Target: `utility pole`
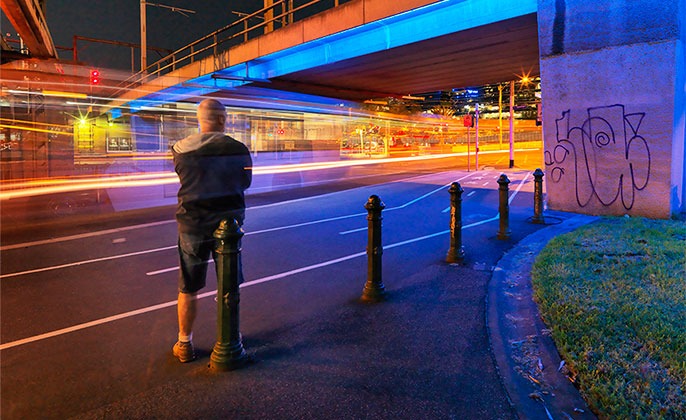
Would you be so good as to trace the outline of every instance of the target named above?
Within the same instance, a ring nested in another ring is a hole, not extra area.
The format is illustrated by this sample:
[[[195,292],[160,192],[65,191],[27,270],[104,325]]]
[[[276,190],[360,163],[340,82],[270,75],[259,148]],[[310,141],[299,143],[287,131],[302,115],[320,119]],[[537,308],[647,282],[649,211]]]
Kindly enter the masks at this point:
[[[145,70],[147,66],[147,47],[146,24],[146,0],[140,0],[140,6],[141,44],[141,73]]]
[[[475,106],[475,171],[479,170],[478,160],[479,154],[479,130],[478,126],[479,122],[479,106],[478,102]]]
[[[140,4],[141,46],[141,73],[145,70],[147,66],[147,46],[146,23],[146,6],[149,5],[158,7],[163,8],[171,9],[173,12],[177,12],[185,16],[189,16],[185,13],[195,13],[195,11],[172,6],[165,5],[157,3],[146,2],[146,0],[140,0]]]
[[[513,153],[514,133],[513,125],[514,115],[514,89],[515,83],[513,79],[510,83],[510,99],[509,122],[509,141],[510,149],[509,158],[510,156],[509,168],[514,168],[514,157]]]
[[[499,146],[499,150],[503,149],[502,148],[502,92],[504,88],[504,85],[500,84],[498,85],[499,95]]]

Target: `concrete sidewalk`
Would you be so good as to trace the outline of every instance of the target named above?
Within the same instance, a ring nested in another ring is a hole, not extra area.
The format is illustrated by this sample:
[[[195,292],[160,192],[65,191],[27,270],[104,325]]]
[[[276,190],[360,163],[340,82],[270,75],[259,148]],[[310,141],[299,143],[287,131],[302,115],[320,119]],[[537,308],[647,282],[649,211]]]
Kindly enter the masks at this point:
[[[472,256],[468,249],[465,264],[450,265],[440,261],[444,255],[437,255],[434,263],[405,278],[393,277],[393,267],[384,267],[384,281],[391,296],[387,302],[376,304],[362,304],[352,295],[346,305],[328,307],[301,323],[263,333],[258,337],[244,336],[244,346],[255,362],[237,371],[215,374],[207,370],[211,348],[196,349],[199,358],[190,364],[179,364],[169,353],[159,367],[159,376],[174,372],[163,384],[75,417],[81,419],[155,419],[159,418],[208,419],[480,419],[545,418],[545,411],[529,412],[526,406],[512,404],[508,393],[518,392],[504,387],[490,344],[486,318],[488,289],[493,269],[504,254],[502,243],[487,255]],[[521,224],[512,226],[513,238],[520,239],[541,226]],[[555,214],[565,220],[574,215]],[[548,241],[537,241],[537,250]],[[518,248],[512,240],[512,252]]]

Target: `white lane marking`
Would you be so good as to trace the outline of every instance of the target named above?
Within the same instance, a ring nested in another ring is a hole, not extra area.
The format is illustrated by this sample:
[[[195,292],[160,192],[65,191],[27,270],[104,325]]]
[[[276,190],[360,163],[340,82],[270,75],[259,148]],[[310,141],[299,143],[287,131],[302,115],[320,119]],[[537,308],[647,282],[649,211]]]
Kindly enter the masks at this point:
[[[441,213],[445,213],[449,211],[451,207],[450,206],[445,209],[441,211],[443,212]]]
[[[176,267],[171,267],[154,271],[148,272],[146,272],[146,276],[150,276],[178,270],[180,267],[178,266],[174,266]],[[210,259],[210,260],[205,261],[205,263],[210,263],[214,264],[214,260]]]
[[[175,220],[165,220],[167,221],[162,221],[117,228],[98,231],[80,234],[61,237],[43,240],[22,243],[10,245],[0,246],[0,251],[15,249],[39,245],[50,244],[57,242],[60,242],[85,238],[90,237],[111,234],[136,229],[158,226],[175,222]]]
[[[0,351],[21,345],[61,335],[99,325],[173,306],[177,304],[177,300],[167,302],[111,316],[65,328],[19,340],[6,343],[0,345]],[[327,261],[269,276],[246,282],[239,286],[242,288],[271,281],[334,264],[356,258],[366,255],[366,251],[363,251]],[[384,246],[384,248],[389,249],[427,239],[446,234],[451,230],[445,230],[440,232],[411,239]],[[464,229],[476,226],[492,221],[497,220],[498,216],[470,224],[462,227]],[[216,295],[216,289],[202,294],[198,294],[197,298],[200,299]]]
[[[317,220],[290,225],[281,226],[277,227],[264,229],[255,231],[249,231],[244,235],[251,235],[283,230],[292,228],[305,226],[322,223],[333,221],[340,220],[348,218],[365,216],[367,215],[366,211],[365,213],[359,213]]]
[[[425,194],[402,205],[385,209],[385,212],[402,209],[423,199],[445,188],[450,186],[453,182],[442,186]],[[350,233],[356,232],[367,229],[366,227],[338,233],[342,235]],[[366,215],[366,213],[360,213],[350,216],[341,216],[345,218],[350,217],[356,216],[355,217]],[[471,176],[475,173],[470,173],[457,180],[458,182]],[[319,223],[319,220],[314,222],[308,222],[306,224]]]
[[[176,245],[171,246],[147,250],[124,254],[98,258],[59,265],[24,271],[0,275],[0,278],[6,278],[23,275],[63,268],[71,267],[89,263],[105,261],[151,253],[175,248],[178,246]]]
[[[467,198],[468,197],[472,195],[475,194],[476,191],[471,191],[471,192],[467,194]]]
[[[486,186],[490,184],[490,182],[487,182],[483,183],[483,186]]]
[[[55,269],[65,268],[85,264],[104,261],[162,251],[172,249],[177,247],[177,245],[124,254],[105,257],[48,267],[0,275],[0,279],[5,278],[47,271]],[[246,236],[296,227],[337,220],[346,218],[363,216],[367,213],[359,213],[357,214],[342,216],[297,224],[255,231],[246,233]],[[517,194],[526,182],[532,172],[527,172],[526,176],[518,186],[517,190],[509,197],[508,204],[512,202]],[[177,267],[155,271],[148,275],[158,274],[175,270],[179,268]],[[403,208],[412,203],[417,201],[417,198],[403,205],[388,209],[389,211]],[[443,189],[445,185],[431,192],[420,197],[420,199]],[[470,174],[458,180],[464,179],[472,175]]]
[[[312,196],[295,199],[262,205],[248,207],[246,210],[262,209],[297,202],[326,197],[333,195],[345,193],[361,189],[375,187],[388,184],[406,182],[423,178],[435,176],[442,176],[450,172],[444,172],[436,173],[414,176],[372,185],[362,186],[344,190]]]
[[[175,219],[142,224],[104,230],[42,240],[2,246],[0,246],[0,251],[2,251],[54,243],[110,234],[131,230],[139,229],[157,226],[176,222]],[[289,204],[302,201],[325,197],[352,191],[357,189],[373,187],[371,186],[362,186],[356,188],[296,199],[295,199],[268,204],[248,207],[246,210],[254,210]],[[445,172],[437,174],[435,173],[410,177],[379,184],[374,184],[373,186],[404,182],[432,176],[441,176],[449,172]]]
[[[504,157],[501,158],[495,162],[495,165],[499,164],[501,162],[506,158]]]
[[[392,248],[401,245],[414,242],[436,236],[450,232],[450,230],[445,230],[437,233],[412,239],[389,245],[384,245],[383,248]],[[473,227],[499,219],[499,215],[497,213],[494,217],[480,221],[469,224],[462,227],[462,229],[465,229]],[[180,266],[176,266],[146,273],[148,276],[170,272],[178,270]]]
[[[363,231],[368,229],[368,227],[362,227],[364,228],[360,228],[346,231],[340,232],[339,233],[340,235],[344,235],[356,232]]]
[[[126,238],[116,238],[112,240],[112,242],[113,244],[122,243],[126,242]]]
[[[517,194],[521,189],[523,186],[527,181],[527,180],[531,174],[531,173],[529,170],[526,174],[526,175],[523,180],[522,179],[520,183],[518,186],[515,191],[509,199],[508,201],[508,205],[512,202]]]

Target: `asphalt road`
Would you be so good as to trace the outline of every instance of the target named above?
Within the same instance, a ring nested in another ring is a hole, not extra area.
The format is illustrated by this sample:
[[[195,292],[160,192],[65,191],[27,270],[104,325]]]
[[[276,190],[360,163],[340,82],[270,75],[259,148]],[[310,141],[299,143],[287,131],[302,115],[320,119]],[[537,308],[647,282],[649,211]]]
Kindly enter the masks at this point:
[[[16,233],[3,237],[1,276],[1,418],[71,418],[166,417],[165,410],[175,405],[161,398],[159,393],[170,395],[169,387],[201,376],[215,340],[215,278],[212,268],[201,297],[194,341],[200,361],[189,365],[178,365],[170,355],[177,331],[175,302],[177,275],[176,226],[166,207],[125,217]],[[302,356],[303,364],[290,366],[298,372],[313,365],[304,348],[319,337],[332,342],[346,342],[345,325],[326,326],[325,320],[341,320],[360,293],[365,281],[366,212],[363,206],[370,194],[378,194],[387,207],[383,213],[384,281],[388,290],[412,304],[423,300],[403,294],[428,272],[427,282],[447,276],[441,263],[448,247],[449,183],[459,181],[463,187],[463,241],[468,254],[465,273],[474,277],[475,287],[470,292],[471,317],[481,317],[489,269],[513,242],[494,240],[497,229],[497,178],[501,170],[428,172],[426,167],[412,173],[411,169],[365,180],[368,185],[351,185],[343,181],[307,190],[293,190],[249,196],[243,243],[244,283],[241,290],[241,329],[246,347],[258,360],[277,361]],[[246,374],[254,392],[271,392],[265,401],[231,399],[236,411],[226,412],[246,418],[333,418],[344,414],[330,405],[319,415],[301,415],[296,407],[279,414],[301,392],[315,398],[317,390],[297,388],[302,378],[287,375],[279,381],[267,371],[263,376]],[[479,364],[466,377],[474,379],[465,395],[479,395],[466,403],[475,414],[504,419],[511,414],[488,355],[482,318],[464,322],[474,330],[453,332],[464,348],[479,350]],[[515,241],[536,228],[523,222],[531,214],[533,181],[530,168],[506,171],[510,177],[511,222]],[[437,386],[436,395],[421,397],[427,413],[440,413],[455,401],[440,398],[443,386]],[[384,328],[403,330],[403,313],[394,313]],[[199,418],[217,403],[210,400],[193,414]],[[327,390],[323,384],[319,401],[328,401]],[[388,418],[404,417],[386,407]],[[387,340],[402,353],[403,344]],[[454,361],[445,361],[443,369],[449,369]],[[384,388],[382,371],[376,380]],[[426,344],[440,346],[443,338]],[[246,395],[240,389],[225,392]],[[481,374],[491,379],[478,382]],[[206,377],[196,383],[207,385]],[[361,319],[350,320],[351,327]],[[448,349],[457,344],[445,342]]]

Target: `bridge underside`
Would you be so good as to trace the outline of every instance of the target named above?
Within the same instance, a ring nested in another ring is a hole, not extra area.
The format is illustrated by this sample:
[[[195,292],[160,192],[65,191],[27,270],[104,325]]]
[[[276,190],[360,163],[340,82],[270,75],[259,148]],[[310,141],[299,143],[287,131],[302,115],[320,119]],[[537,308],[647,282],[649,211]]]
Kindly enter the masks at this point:
[[[366,20],[363,5],[381,2],[366,0],[347,3],[345,7],[332,9],[321,16],[299,22],[170,72],[121,95],[120,100],[132,100],[127,104],[132,110],[166,101],[196,100],[203,95],[250,96],[269,88],[270,92],[287,91],[341,100],[361,100],[385,97],[394,97],[511,81],[525,74],[536,77],[539,73],[538,25],[535,1],[521,1],[504,4],[493,0],[456,2],[437,2],[375,20]],[[347,23],[338,25],[339,20]]]
[[[362,100],[376,97],[397,96],[510,81],[524,74],[535,76],[539,74],[538,28],[535,14],[531,14],[371,54],[288,74],[271,79],[271,83],[253,83],[254,86],[353,100]]]

